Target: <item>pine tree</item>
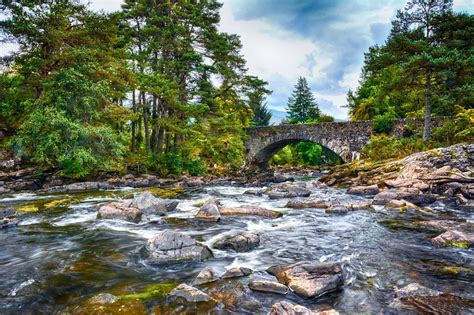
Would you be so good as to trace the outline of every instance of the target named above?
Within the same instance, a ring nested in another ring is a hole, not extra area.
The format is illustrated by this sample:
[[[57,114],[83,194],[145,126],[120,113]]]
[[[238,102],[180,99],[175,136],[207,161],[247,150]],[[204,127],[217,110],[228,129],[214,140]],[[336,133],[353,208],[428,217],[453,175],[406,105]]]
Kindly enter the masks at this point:
[[[291,96],[288,101],[288,107],[287,112],[289,116],[288,120],[290,124],[307,123],[314,121],[318,119],[320,115],[320,111],[317,104],[313,94],[310,89],[306,79],[304,77],[300,77]]]
[[[247,80],[248,89],[247,93],[247,102],[249,107],[253,113],[253,117],[251,120],[251,124],[254,126],[269,126],[272,115],[266,104],[266,96],[273,92],[269,90],[265,87],[269,84],[268,83],[253,76],[249,76]]]

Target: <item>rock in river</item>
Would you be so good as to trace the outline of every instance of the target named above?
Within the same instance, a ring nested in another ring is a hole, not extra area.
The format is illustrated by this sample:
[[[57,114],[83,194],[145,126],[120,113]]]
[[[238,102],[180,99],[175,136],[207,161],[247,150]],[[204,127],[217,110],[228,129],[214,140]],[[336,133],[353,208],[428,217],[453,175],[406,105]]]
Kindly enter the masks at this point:
[[[200,220],[216,222],[220,220],[221,214],[220,214],[218,206],[219,206],[219,202],[215,199],[209,199],[204,203],[196,214],[195,217]]]
[[[194,285],[199,285],[208,283],[216,281],[219,279],[215,270],[210,267],[206,267],[208,268],[203,269],[196,277],[193,282]]]
[[[181,284],[169,293],[168,298],[171,302],[179,304],[193,303],[204,302],[208,302],[212,300],[207,294],[200,290],[194,287],[185,284]]]
[[[216,242],[212,247],[219,249],[232,249],[237,252],[245,252],[250,250],[260,245],[260,237],[257,233],[246,232],[238,235],[229,237],[223,240]]]
[[[222,279],[229,278],[241,277],[250,275],[253,271],[249,268],[243,267],[233,267],[229,269],[221,276]]]
[[[283,295],[288,293],[289,289],[284,285],[280,283],[274,281],[262,280],[251,280],[248,285],[251,290],[269,293],[283,294]]]
[[[274,304],[273,304],[268,314],[269,315],[315,315],[318,314],[314,312],[307,308],[300,305],[296,305],[285,301],[281,301]]]
[[[130,206],[130,201],[123,201],[121,202],[113,202],[100,207],[96,217],[99,219],[117,219],[124,220],[136,223],[140,221],[143,213],[138,209]]]
[[[289,200],[285,206],[287,208],[301,209],[308,208],[318,208],[325,209],[327,208],[332,204],[328,201],[316,199],[306,199],[302,200]]]
[[[332,262],[326,263],[299,262],[294,264],[273,266],[267,269],[268,272],[276,277],[280,283],[282,283],[286,285],[298,295],[304,298],[314,298],[336,290],[343,286],[343,274],[341,264]]]
[[[202,261],[212,257],[212,252],[204,245],[200,244],[189,236],[185,234],[169,230],[166,230],[154,236],[149,239],[146,247],[153,259],[159,263],[168,263],[188,261]]]
[[[248,206],[242,206],[244,207],[226,208],[220,208],[219,211],[222,216],[259,216],[263,217],[274,218],[281,217],[282,213],[280,212],[267,209],[258,207]]]
[[[147,214],[156,214],[163,215],[171,211],[175,210],[179,202],[174,200],[164,200],[157,198],[149,192],[142,192],[144,193],[137,194],[132,201],[131,206],[138,209]]]
[[[89,300],[90,305],[91,304],[95,304],[102,305],[111,304],[116,302],[119,300],[118,297],[109,293],[101,293],[97,295],[96,295]]]
[[[457,230],[449,230],[432,239],[432,244],[436,246],[457,247],[464,248],[468,248],[474,244],[474,235],[473,233]]]
[[[269,188],[266,192],[270,199],[292,198],[299,197],[306,197],[310,196],[311,192],[310,190],[309,190],[305,187],[301,185],[295,184],[288,184],[284,183],[286,184],[282,184],[274,186]]]
[[[369,186],[355,186],[348,189],[347,192],[348,194],[361,195],[377,195],[380,191],[377,185],[371,185]]]

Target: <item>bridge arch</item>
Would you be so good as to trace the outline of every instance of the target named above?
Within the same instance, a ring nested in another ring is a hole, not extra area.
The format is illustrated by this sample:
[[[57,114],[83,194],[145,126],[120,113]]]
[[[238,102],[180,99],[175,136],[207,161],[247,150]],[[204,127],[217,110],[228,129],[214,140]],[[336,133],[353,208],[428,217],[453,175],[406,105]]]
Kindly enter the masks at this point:
[[[246,144],[246,167],[253,168],[266,169],[272,156],[285,146],[302,141],[311,141],[327,148],[341,157],[344,162],[349,162],[359,158],[359,151],[370,139],[372,132],[371,122],[343,122],[339,123],[323,123],[308,125],[291,125],[249,128]]]

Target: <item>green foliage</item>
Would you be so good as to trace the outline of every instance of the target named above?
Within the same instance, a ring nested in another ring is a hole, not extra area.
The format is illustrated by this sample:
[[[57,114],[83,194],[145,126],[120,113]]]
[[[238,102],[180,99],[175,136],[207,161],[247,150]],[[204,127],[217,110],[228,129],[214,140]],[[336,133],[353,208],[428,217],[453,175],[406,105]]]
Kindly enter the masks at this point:
[[[318,122],[335,122],[335,121],[334,117],[333,117],[329,115],[324,114],[320,114],[320,116],[317,121]]]
[[[326,148],[320,145],[310,141],[301,141],[295,144],[286,146],[283,148],[276,154],[272,157],[271,164],[291,166],[304,165],[312,166],[328,164],[331,165],[341,164],[341,159],[338,155]]]
[[[427,143],[424,143],[419,137],[397,139],[395,136],[379,135],[377,136],[372,136],[370,141],[361,151],[361,158],[374,161],[381,161],[389,159],[399,159],[414,153],[426,150],[430,148]]]
[[[288,121],[290,124],[305,123],[318,120],[320,115],[320,111],[306,79],[304,77],[300,77],[291,96],[288,101]]]
[[[388,134],[392,129],[394,125],[396,117],[393,111],[388,111],[383,114],[379,115],[376,115],[373,119],[373,123],[372,127],[375,132],[381,134],[379,133],[383,133]]]

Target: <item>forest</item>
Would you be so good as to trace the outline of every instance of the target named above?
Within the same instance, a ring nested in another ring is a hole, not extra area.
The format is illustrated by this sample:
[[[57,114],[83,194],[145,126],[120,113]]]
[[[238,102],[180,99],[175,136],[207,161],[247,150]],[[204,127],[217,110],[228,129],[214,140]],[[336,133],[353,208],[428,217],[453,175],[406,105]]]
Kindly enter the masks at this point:
[[[269,125],[271,116],[265,100],[271,93],[264,79],[249,75],[238,35],[221,32],[219,27],[221,3],[214,1],[181,1],[161,2],[141,0],[126,0],[118,13],[93,12],[87,5],[72,1],[48,1],[6,2],[0,6],[6,17],[0,23],[3,42],[13,42],[19,44],[19,50],[4,57],[0,79],[0,128],[3,140],[1,146],[25,165],[33,165],[40,170],[57,168],[62,176],[74,178],[86,177],[99,172],[152,172],[165,176],[185,173],[199,175],[209,172],[218,174],[241,167],[244,161],[245,127]],[[351,120],[373,120],[378,133],[365,151],[365,157],[370,158],[371,152],[386,148],[380,157],[390,158],[437,146],[472,140],[474,132],[474,17],[470,14],[452,12],[452,3],[448,1],[430,11],[430,16],[424,17],[415,4],[399,11],[385,44],[371,47],[366,54],[359,89],[348,92],[348,104]],[[316,123],[333,120],[330,113],[321,113],[305,78],[300,78],[288,102],[288,117],[281,122],[285,124]],[[279,153],[273,161],[277,164],[318,164],[336,161],[325,148],[309,143],[300,143]],[[416,131],[410,140],[398,140],[384,135],[395,118],[424,118],[427,126],[423,132]],[[454,117],[444,127],[431,130],[427,124],[431,117]]]

